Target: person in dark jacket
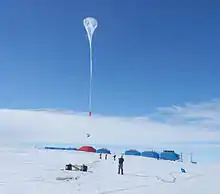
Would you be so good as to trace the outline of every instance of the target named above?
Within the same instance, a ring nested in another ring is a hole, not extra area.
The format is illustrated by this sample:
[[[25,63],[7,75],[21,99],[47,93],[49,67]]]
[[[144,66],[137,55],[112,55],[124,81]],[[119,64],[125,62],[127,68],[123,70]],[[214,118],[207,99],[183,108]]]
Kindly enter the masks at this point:
[[[119,174],[123,175],[123,165],[124,161],[123,154],[119,159],[118,171],[118,175]]]

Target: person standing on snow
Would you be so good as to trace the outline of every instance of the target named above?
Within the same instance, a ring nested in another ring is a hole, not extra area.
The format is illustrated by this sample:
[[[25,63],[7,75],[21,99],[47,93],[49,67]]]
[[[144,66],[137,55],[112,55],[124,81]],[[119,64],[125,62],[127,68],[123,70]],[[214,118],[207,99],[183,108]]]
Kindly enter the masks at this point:
[[[118,174],[122,173],[120,174],[123,175],[123,165],[124,161],[123,154],[119,159],[118,170]]]
[[[115,162],[116,159],[116,155],[114,153],[113,158]]]

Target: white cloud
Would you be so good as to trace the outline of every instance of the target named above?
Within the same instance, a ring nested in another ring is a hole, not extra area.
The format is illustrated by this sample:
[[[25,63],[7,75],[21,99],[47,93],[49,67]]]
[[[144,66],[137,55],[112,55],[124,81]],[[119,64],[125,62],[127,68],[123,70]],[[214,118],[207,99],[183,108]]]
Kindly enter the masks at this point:
[[[158,108],[158,111],[152,115],[151,114],[152,119],[155,118],[156,120],[159,119],[165,123],[175,125],[183,125],[194,126],[192,127],[199,129],[197,130],[202,130],[206,129],[210,131],[215,130],[220,130],[220,100],[216,99],[218,100],[213,100],[209,102],[200,103],[196,104],[185,104],[187,105],[181,107],[179,106],[166,107],[162,108]]]
[[[220,141],[220,130],[216,130],[220,125],[220,101],[215,100],[208,103],[194,104],[187,104],[183,107],[176,106],[165,108],[159,108],[158,112],[148,117],[125,118],[115,117],[111,117],[96,115],[89,117],[83,113],[77,113],[69,111],[55,110],[20,110],[0,109],[0,141],[9,143],[16,142],[23,142],[27,141],[32,142],[45,142],[76,143],[103,144],[126,145],[130,144],[140,146],[152,146],[165,143],[196,141]],[[91,138],[86,138],[85,133],[91,133]]]

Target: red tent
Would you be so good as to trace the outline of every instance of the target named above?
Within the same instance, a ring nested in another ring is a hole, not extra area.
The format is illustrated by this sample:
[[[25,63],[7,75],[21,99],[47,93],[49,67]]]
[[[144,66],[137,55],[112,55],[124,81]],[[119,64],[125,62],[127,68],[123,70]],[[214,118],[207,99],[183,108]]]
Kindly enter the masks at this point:
[[[96,149],[90,146],[83,146],[79,148],[78,151],[92,152],[96,152]]]

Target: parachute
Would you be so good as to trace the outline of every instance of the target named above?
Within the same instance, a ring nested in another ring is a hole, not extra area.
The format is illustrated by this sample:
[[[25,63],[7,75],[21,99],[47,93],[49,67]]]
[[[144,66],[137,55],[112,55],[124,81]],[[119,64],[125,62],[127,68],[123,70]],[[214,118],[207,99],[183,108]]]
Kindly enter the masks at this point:
[[[88,133],[86,133],[86,137],[89,138],[91,135]]]

